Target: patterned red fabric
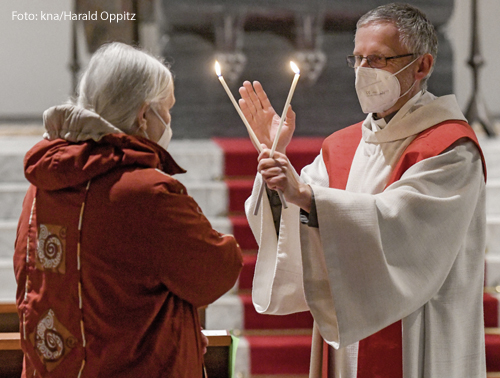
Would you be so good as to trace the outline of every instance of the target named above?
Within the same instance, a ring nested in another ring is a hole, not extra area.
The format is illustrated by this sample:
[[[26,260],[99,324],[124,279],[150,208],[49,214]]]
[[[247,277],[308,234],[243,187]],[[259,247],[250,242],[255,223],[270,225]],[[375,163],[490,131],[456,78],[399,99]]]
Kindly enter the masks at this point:
[[[359,342],[358,363],[358,371],[357,378],[402,378],[403,374],[402,347],[402,323],[398,321]],[[486,167],[483,155],[474,132],[467,123],[459,121],[446,121],[424,131],[416,137],[403,153],[390,178],[388,185],[398,180],[406,170],[414,164],[424,159],[438,155],[462,138],[470,139],[477,145],[482,157],[484,173],[486,179]],[[345,189],[347,182],[352,161],[362,136],[362,122],[334,133],[325,140],[322,148],[324,161],[329,175],[330,187],[338,189]]]

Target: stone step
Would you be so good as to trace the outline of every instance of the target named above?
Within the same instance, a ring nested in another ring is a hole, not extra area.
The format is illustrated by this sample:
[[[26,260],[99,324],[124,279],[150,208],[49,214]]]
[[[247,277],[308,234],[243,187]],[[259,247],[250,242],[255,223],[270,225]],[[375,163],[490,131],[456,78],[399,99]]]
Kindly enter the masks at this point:
[[[169,146],[168,150],[172,156],[181,167],[188,171],[181,175],[176,175],[175,178],[182,182],[196,182],[221,181],[223,177],[224,161],[224,157],[223,152],[219,146],[211,140],[208,139],[204,140],[173,140]]]
[[[219,217],[227,215],[228,201],[228,195],[227,188],[224,182],[212,181],[203,182],[185,181],[178,180],[185,185],[189,195],[192,196],[207,217]]]
[[[486,242],[487,254],[493,255],[500,256],[500,215],[493,216],[488,216],[487,219]]]
[[[17,220],[13,220],[9,221],[0,221],[0,261],[3,259],[11,259],[13,255],[15,239],[16,237],[17,224]]]
[[[496,254],[486,253],[486,266],[485,270],[486,274],[485,281],[485,286],[490,287],[495,287],[500,286],[500,254]]]
[[[500,178],[488,178],[486,186],[486,213],[489,215],[500,215]]]
[[[244,329],[244,306],[239,296],[235,293],[235,289],[230,292],[225,294],[207,307],[205,317],[205,325],[206,329],[219,329],[242,330]]]
[[[12,258],[0,258],[0,303],[13,303],[15,302],[17,286],[16,284],[13,267],[13,262]]]
[[[25,153],[33,146],[42,139],[41,136],[6,136],[4,135],[0,137],[0,183],[10,183],[27,182],[24,176],[23,161]]]
[[[497,137],[493,139],[489,138],[478,138],[485,157],[487,168],[488,178],[500,178],[500,138]]]
[[[25,180],[24,182],[12,183],[0,183],[0,220],[7,220],[18,219],[21,212],[23,202],[26,192],[28,188],[28,184]]]

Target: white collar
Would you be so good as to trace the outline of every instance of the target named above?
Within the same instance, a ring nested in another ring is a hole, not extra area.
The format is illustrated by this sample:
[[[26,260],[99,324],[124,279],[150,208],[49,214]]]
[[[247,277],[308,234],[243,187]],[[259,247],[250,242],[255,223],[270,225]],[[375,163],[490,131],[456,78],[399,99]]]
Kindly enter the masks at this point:
[[[417,94],[406,103],[388,123],[373,120],[372,114],[369,114],[363,123],[362,129],[364,142],[373,143],[385,143],[407,138],[417,134],[430,127],[447,120],[458,120],[467,121],[461,111],[454,95],[450,95],[437,97],[426,91]]]

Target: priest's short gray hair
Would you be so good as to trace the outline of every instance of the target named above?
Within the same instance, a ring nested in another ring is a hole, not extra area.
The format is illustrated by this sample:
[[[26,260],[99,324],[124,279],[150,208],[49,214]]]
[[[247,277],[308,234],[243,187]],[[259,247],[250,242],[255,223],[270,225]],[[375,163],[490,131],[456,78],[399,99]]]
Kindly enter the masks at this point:
[[[133,135],[139,133],[137,118],[137,113],[144,104],[150,104],[154,106],[173,95],[174,88],[172,75],[162,59],[155,57],[144,51],[122,43],[116,42],[102,45],[93,55],[85,72],[80,80],[77,92],[76,105],[93,111],[125,133]]]
[[[393,3],[380,6],[368,12],[359,19],[357,23],[357,30],[372,23],[393,23],[399,29],[401,45],[406,47],[409,53],[414,53],[419,55],[430,54],[433,56],[435,62],[437,58],[438,46],[438,40],[436,30],[425,14],[417,8],[408,4],[398,3]],[[434,65],[427,77],[422,80],[421,85],[422,90],[427,88],[427,81],[431,74],[434,67]]]

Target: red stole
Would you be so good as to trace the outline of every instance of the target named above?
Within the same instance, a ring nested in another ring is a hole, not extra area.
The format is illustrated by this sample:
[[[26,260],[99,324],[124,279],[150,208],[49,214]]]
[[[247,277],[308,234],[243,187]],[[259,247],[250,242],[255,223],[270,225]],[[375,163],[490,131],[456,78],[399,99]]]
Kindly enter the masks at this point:
[[[403,378],[402,324],[400,320],[359,342],[357,378]],[[481,154],[484,172],[486,180],[486,170],[485,161],[474,131],[465,121],[445,121],[422,132],[413,140],[403,153],[395,167],[387,185],[399,180],[405,171],[414,164],[424,159],[439,155],[460,139],[464,138],[472,140],[477,146]],[[323,157],[329,176],[329,186],[333,188],[345,190],[352,161],[362,136],[362,121],[330,135],[324,142],[322,148]]]

